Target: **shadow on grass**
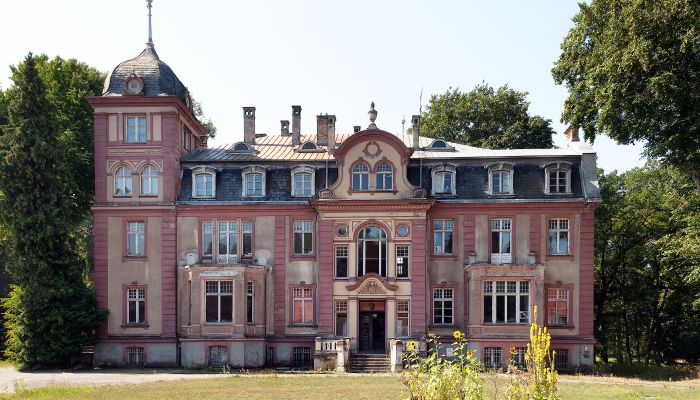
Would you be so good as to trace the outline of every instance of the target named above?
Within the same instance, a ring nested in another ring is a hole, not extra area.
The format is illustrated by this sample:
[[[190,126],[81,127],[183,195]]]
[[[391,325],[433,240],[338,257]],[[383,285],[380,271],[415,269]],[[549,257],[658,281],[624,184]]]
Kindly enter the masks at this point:
[[[677,364],[673,365],[667,364],[658,365],[654,364],[646,365],[642,363],[625,364],[623,363],[598,363],[594,372],[601,375],[629,378],[634,378],[652,381],[675,381],[700,378],[700,366],[688,364]]]

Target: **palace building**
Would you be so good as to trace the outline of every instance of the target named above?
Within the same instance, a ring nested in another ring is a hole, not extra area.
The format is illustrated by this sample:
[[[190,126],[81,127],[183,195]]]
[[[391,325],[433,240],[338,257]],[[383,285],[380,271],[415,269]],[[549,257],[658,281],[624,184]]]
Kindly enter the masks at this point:
[[[280,134],[256,134],[256,107],[243,107],[243,142],[208,148],[206,131],[194,115],[188,89],[159,57],[151,40],[141,54],[118,65],[107,77],[103,95],[87,99],[94,109],[95,135],[94,277],[99,308],[110,310],[94,352],[95,364],[121,366],[246,367],[320,367],[347,369],[397,367],[398,354],[409,339],[422,343],[429,332],[443,336],[448,344],[457,328],[468,335],[469,345],[488,368],[506,366],[510,357],[522,362],[535,306],[539,307],[538,322],[549,327],[559,368],[587,367],[593,364],[593,274],[594,210],[600,202],[596,171],[596,156],[589,144],[579,140],[577,130],[569,128],[564,149],[488,150],[420,136],[420,117],[412,116],[412,134],[386,132],[376,125],[377,111],[372,103],[367,129],[356,127],[352,133],[337,133],[335,115],[318,115],[315,129],[301,130],[301,106],[292,106],[291,122],[282,119]],[[450,345],[444,347],[444,356],[451,356]]]

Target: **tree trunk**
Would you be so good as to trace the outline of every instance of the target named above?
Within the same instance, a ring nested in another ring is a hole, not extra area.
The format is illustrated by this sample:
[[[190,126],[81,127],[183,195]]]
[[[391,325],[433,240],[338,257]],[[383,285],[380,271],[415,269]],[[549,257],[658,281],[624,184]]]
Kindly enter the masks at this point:
[[[700,169],[697,169],[693,171],[693,179],[696,185],[696,186],[699,198],[700,196]]]

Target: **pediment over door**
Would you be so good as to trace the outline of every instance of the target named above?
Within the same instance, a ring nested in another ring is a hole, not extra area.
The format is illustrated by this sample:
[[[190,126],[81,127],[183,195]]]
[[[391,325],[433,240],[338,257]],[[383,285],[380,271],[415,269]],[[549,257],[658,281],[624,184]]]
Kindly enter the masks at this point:
[[[347,291],[355,291],[357,295],[386,295],[397,290],[399,286],[388,284],[379,274],[369,273],[360,278],[355,284],[346,286]]]

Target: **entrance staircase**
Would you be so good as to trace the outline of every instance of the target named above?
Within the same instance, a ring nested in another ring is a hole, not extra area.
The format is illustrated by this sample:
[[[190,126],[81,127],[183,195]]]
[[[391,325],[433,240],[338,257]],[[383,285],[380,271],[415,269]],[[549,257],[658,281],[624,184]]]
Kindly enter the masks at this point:
[[[390,358],[385,354],[352,354],[349,359],[349,372],[354,373],[387,373],[391,372]]]

